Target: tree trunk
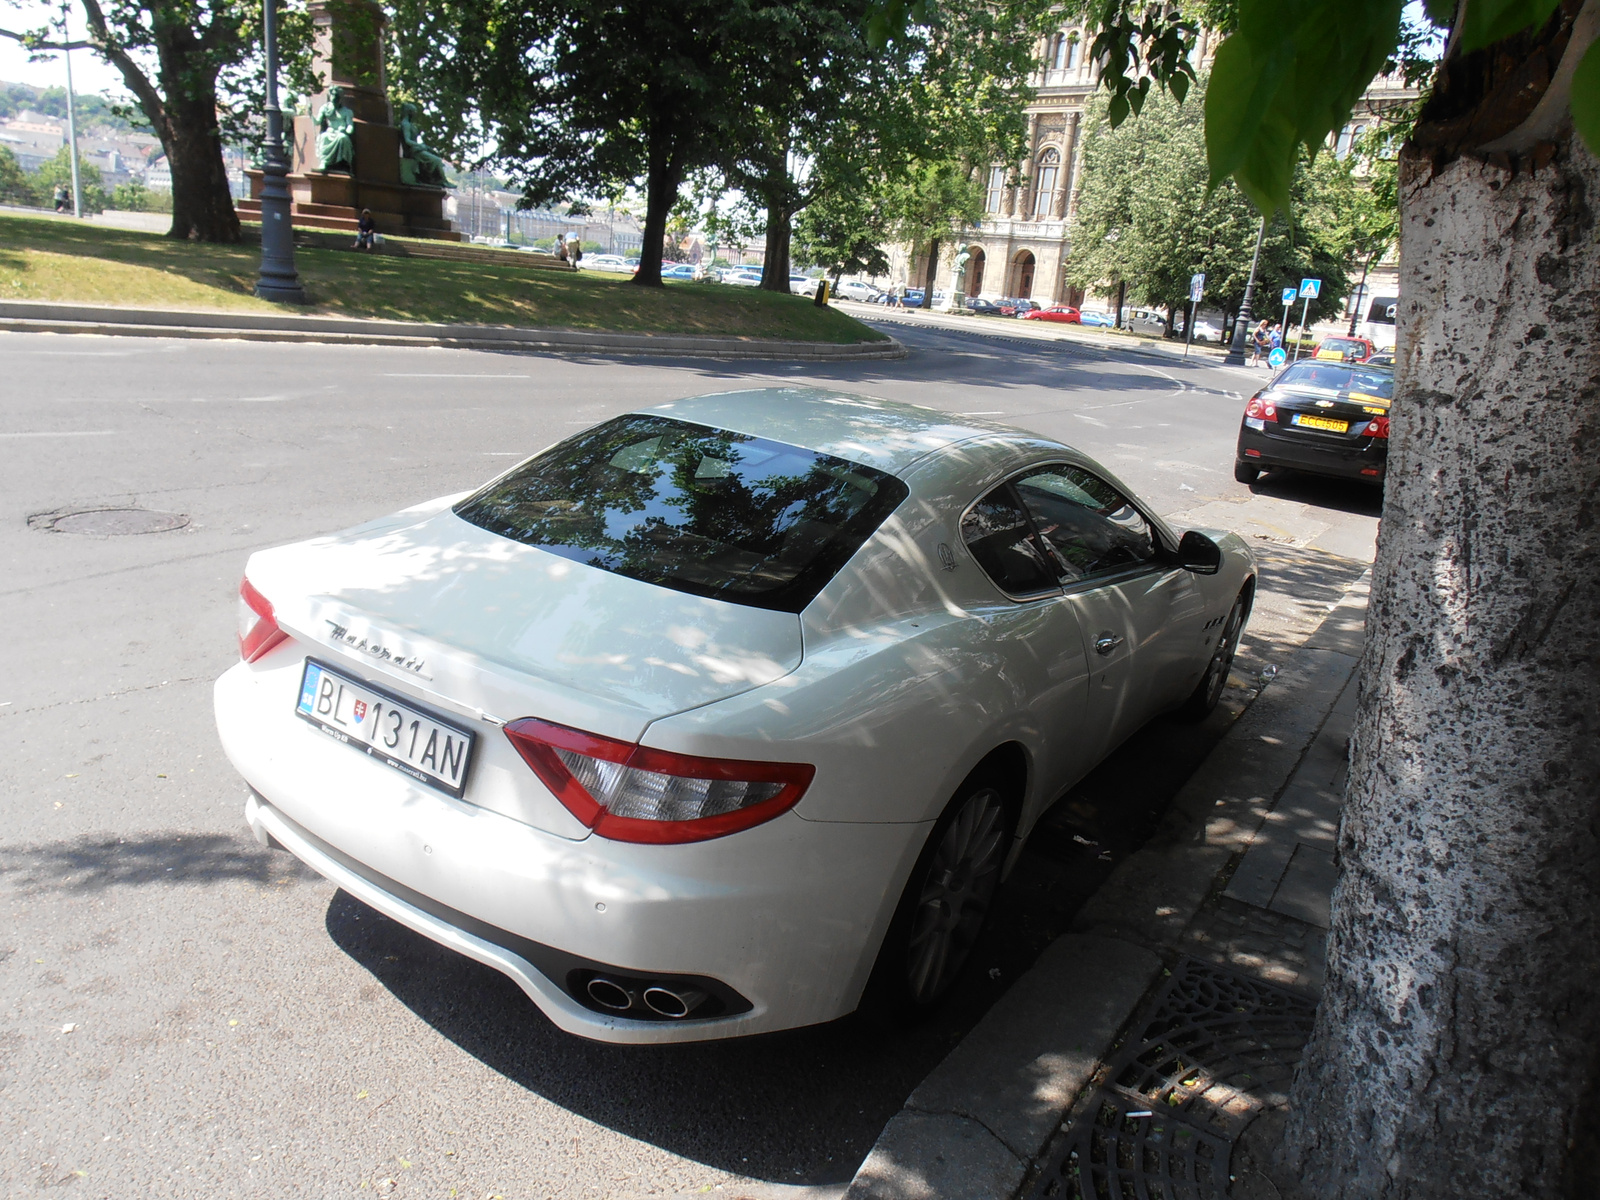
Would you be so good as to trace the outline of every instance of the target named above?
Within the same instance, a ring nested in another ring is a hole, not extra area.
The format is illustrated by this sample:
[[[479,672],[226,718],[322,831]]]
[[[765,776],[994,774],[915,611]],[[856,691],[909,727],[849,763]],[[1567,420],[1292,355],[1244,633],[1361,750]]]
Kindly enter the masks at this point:
[[[214,100],[166,105],[169,136],[163,139],[173,179],[173,221],[168,236],[217,243],[238,243],[241,239],[240,223],[231,198]]]
[[[663,287],[661,272],[667,221],[677,201],[681,182],[680,174],[668,159],[651,156],[646,189],[647,210],[643,228],[639,267],[630,280],[636,286]]]
[[[1442,151],[1433,131],[1469,127],[1459,112],[1426,111],[1401,161],[1402,227],[1398,374],[1387,490],[1377,556],[1328,953],[1327,980],[1314,1034],[1293,1090],[1283,1172],[1317,1200],[1594,1196],[1600,1171],[1600,589],[1600,229],[1600,164],[1567,129],[1514,170]],[[1514,67],[1529,55],[1502,55]]]
[[[941,245],[941,239],[936,236],[931,239],[929,252],[928,263],[921,307],[926,310],[932,309],[934,301],[934,288],[938,268]]]
[[[789,281],[791,266],[792,214],[785,208],[769,205],[767,211],[766,246],[764,256],[761,289],[788,294],[790,290]]]

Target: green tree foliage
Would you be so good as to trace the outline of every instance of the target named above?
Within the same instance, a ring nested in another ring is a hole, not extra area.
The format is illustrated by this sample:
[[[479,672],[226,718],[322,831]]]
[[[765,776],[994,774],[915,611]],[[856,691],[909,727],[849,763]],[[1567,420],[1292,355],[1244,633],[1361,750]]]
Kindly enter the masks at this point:
[[[1187,303],[1191,274],[1206,274],[1203,302],[1234,314],[1243,300],[1260,219],[1247,197],[1231,180],[1211,189],[1205,156],[1203,114],[1198,96],[1181,104],[1170,95],[1157,93],[1147,104],[1146,118],[1111,127],[1111,96],[1094,103],[1086,127],[1082,190],[1071,233],[1072,251],[1067,268],[1070,283],[1087,289],[1126,281],[1132,301],[1166,308],[1170,318]],[[1346,267],[1356,247],[1347,211],[1361,189],[1346,162],[1325,154],[1314,161],[1302,158],[1294,178],[1293,223],[1281,216],[1269,224],[1258,273],[1257,312],[1272,311],[1266,298],[1308,276],[1323,280],[1321,295],[1311,306],[1311,320],[1338,308],[1351,289]]]
[[[30,181],[9,149],[0,146],[0,204],[31,205],[37,203]]]
[[[659,287],[662,245],[668,219],[686,179],[719,160],[743,112],[741,64],[756,28],[751,0],[577,0],[453,0],[403,0],[397,13],[397,84],[420,96],[436,112],[460,114],[434,125],[444,142],[461,148],[481,137],[492,142],[490,157],[522,190],[528,206],[596,196],[616,197],[642,179],[646,204],[641,261],[633,283]]]

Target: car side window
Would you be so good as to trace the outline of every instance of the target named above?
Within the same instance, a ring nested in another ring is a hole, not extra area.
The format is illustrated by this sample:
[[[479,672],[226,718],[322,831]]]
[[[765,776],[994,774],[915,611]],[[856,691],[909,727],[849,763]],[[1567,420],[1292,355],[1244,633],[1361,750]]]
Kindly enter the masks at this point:
[[[962,518],[961,529],[963,540],[981,567],[1001,590],[1012,595],[1026,595],[1056,588],[1058,573],[1048,553],[1039,542],[1030,522],[1010,484],[1002,484],[977,501]]]
[[[1067,583],[1140,565],[1156,559],[1156,541],[1150,523],[1126,497],[1091,472],[1069,465],[1055,465],[1028,472],[1014,480],[1015,488],[1039,532],[1059,562],[1061,581]]]

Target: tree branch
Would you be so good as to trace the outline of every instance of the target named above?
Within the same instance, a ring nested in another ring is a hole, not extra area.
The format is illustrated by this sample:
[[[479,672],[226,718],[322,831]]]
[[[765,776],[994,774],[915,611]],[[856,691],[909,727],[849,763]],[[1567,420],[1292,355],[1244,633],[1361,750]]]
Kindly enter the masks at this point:
[[[96,48],[92,42],[80,41],[59,43],[35,40],[34,35],[20,33],[0,28],[0,37],[6,37],[21,43],[31,50],[67,51],[71,50]]]
[[[128,87],[132,91],[170,156],[171,148],[168,144],[166,109],[161,96],[142,69],[113,39],[98,0],[82,0],[90,31],[92,48],[104,56],[109,63],[118,69]]]

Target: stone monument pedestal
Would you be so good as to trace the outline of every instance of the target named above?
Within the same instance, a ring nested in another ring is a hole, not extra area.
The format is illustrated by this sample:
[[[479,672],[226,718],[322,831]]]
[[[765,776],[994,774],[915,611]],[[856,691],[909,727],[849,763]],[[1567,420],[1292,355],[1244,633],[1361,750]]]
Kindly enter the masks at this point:
[[[461,235],[443,214],[446,188],[401,182],[401,133],[394,124],[384,81],[382,43],[387,17],[373,0],[313,0],[309,7],[315,30],[314,68],[325,89],[312,97],[311,112],[319,112],[332,87],[339,87],[354,116],[354,170],[319,171],[316,150],[318,127],[313,116],[295,115],[291,136],[291,170],[286,181],[290,191],[292,222],[298,226],[356,232],[362,209],[370,209],[378,232],[391,235],[461,241]],[[263,172],[250,168],[251,199],[235,202],[241,218],[260,220]]]

